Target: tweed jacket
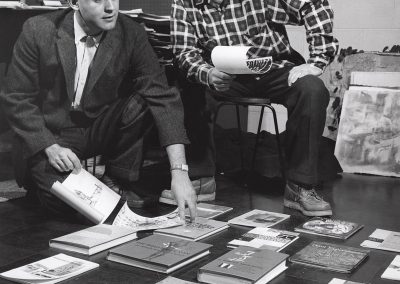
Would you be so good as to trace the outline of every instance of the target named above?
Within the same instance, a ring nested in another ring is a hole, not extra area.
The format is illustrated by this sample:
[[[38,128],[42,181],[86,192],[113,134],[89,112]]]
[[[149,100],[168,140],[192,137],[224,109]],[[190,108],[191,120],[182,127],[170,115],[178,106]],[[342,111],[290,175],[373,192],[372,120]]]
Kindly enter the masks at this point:
[[[22,148],[23,157],[27,158],[55,143],[54,133],[63,128],[71,125],[70,112],[74,94],[74,78],[76,66],[76,49],[74,39],[73,10],[69,9],[40,15],[27,20],[15,45],[12,59],[4,88],[0,96],[1,103],[11,126],[15,132]],[[120,14],[114,29],[105,33],[94,59],[81,101],[84,114],[89,118],[96,118],[110,106],[118,97],[135,95],[141,96],[151,111],[158,129],[161,146],[179,143],[188,144],[183,122],[183,109],[181,100],[176,88],[169,87],[152,48],[148,42],[146,33],[142,27],[127,16]]]

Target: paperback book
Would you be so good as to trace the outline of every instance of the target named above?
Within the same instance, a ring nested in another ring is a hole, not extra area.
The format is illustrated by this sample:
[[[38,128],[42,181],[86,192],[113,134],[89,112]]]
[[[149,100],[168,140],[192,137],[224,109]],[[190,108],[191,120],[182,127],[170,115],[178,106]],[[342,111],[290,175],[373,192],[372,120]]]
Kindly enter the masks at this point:
[[[213,219],[214,218],[230,211],[234,209],[231,207],[224,206],[211,204],[207,203],[198,203],[197,206],[197,216],[200,217],[209,219]],[[188,208],[187,208],[185,212],[185,215],[189,217],[190,215]]]
[[[48,242],[50,247],[68,251],[71,251],[87,255],[92,255],[110,248],[119,245],[137,238],[135,230],[127,228],[104,224],[100,224],[95,226],[53,239]]]
[[[361,243],[361,246],[369,248],[384,250],[398,252],[400,252],[400,232],[389,231],[389,230],[376,229],[368,238],[368,239]]]
[[[279,251],[286,247],[293,242],[299,238],[299,233],[292,232],[281,230],[268,228],[257,227],[244,234],[239,238],[231,241],[226,245],[231,248],[235,248],[240,246],[244,246],[256,248],[261,248],[270,250],[275,251]]]
[[[315,217],[295,228],[295,231],[299,232],[329,237],[342,239],[346,239],[361,229],[363,225],[351,222],[334,219],[319,217]]]
[[[8,280],[20,283],[42,284],[51,284],[66,280],[93,269],[99,267],[99,264],[62,254],[60,254],[23,266],[1,273],[0,277],[4,278]]]
[[[62,183],[56,181],[51,188],[51,192],[56,196],[72,207],[90,220],[96,224],[102,223],[107,219],[118,203],[121,197],[111,189],[95,177],[82,168],[78,174],[71,173]]]
[[[369,251],[367,250],[329,243],[314,241],[289,258],[291,262],[333,271],[344,273],[350,273],[368,257]]]
[[[255,209],[251,211],[239,216],[232,219],[228,221],[228,224],[240,225],[244,226],[253,227],[270,227],[279,223],[289,218],[290,215],[279,213],[266,211],[262,210]]]
[[[337,278],[333,278],[328,284],[365,284],[361,282],[356,282],[348,280],[345,280]]]
[[[397,255],[390,264],[381,276],[381,278],[393,280],[400,280],[400,255]]]
[[[211,262],[200,268],[198,272],[198,281],[208,283],[217,284],[226,283],[237,284],[249,283],[256,284],[267,283],[280,274],[286,269],[286,260],[288,255],[278,252],[262,249],[257,249],[245,247],[239,247],[225,254]]]
[[[226,222],[219,221],[198,217],[192,222],[188,222],[183,225],[171,228],[159,229],[154,232],[156,234],[167,235],[176,237],[188,240],[196,241],[217,233],[228,228],[228,226]]]
[[[197,284],[194,282],[188,281],[177,278],[170,276],[168,276],[168,277],[156,283],[157,284]]]
[[[213,246],[208,244],[184,240],[179,238],[161,235],[152,235],[145,238],[131,242],[116,248],[109,251],[107,258],[108,260],[163,273],[170,273],[188,264],[209,254],[209,249]]]

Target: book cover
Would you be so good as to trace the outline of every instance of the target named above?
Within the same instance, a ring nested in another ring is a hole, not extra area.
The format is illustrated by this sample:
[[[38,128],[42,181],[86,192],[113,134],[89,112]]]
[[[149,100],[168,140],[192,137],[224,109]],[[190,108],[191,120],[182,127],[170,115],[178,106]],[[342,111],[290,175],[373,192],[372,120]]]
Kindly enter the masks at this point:
[[[226,222],[219,221],[198,217],[192,222],[188,222],[183,225],[171,228],[159,229],[154,232],[156,234],[160,234],[173,236],[189,240],[197,241],[206,237],[214,234],[228,228],[228,226]]]
[[[232,219],[228,221],[228,224],[240,225],[244,226],[255,227],[268,227],[272,226],[289,218],[290,215],[279,213],[266,211],[262,210],[255,209],[251,211],[239,216]]]
[[[93,269],[99,267],[99,264],[62,254],[59,254],[54,256],[23,266],[1,273],[0,277],[20,283],[42,283],[51,284],[66,280],[85,272]]]
[[[208,254],[211,246],[213,245],[185,240],[179,238],[162,235],[152,235],[145,238],[125,244],[109,251],[107,258],[108,260],[117,262],[142,268],[164,273],[169,273]]]
[[[266,283],[281,273],[286,269],[286,259],[288,255],[281,253],[263,249],[257,249],[245,247],[238,247],[200,268],[198,272],[198,278],[199,282],[212,283]]]
[[[66,235],[49,240],[49,247],[90,255],[91,255],[110,248],[137,238],[136,231],[132,229],[105,224],[101,224]]]
[[[365,284],[361,282],[356,282],[348,280],[345,280],[337,278],[333,278],[328,284]]]
[[[362,261],[368,257],[369,251],[367,250],[346,246],[329,243],[314,241],[288,259],[292,262],[320,268],[344,273],[351,273]]]
[[[391,231],[387,230],[377,229],[368,237],[369,238],[360,244],[361,246],[376,249],[385,250],[389,251],[400,252],[400,232]]]
[[[346,239],[355,233],[364,226],[356,223],[340,220],[328,218],[319,217],[315,217],[295,228],[295,231],[305,233],[318,235],[342,239]]]
[[[198,203],[197,206],[197,216],[200,217],[209,219],[213,219],[214,218],[230,211],[234,209],[231,207],[206,203]],[[190,216],[190,214],[188,208],[184,211],[186,216]]]
[[[268,228],[257,227],[242,235],[240,238],[230,241],[226,246],[234,248],[241,246],[246,246],[256,248],[261,248],[270,250],[275,251],[279,251],[281,250],[299,238],[299,233],[292,232],[288,231]]]
[[[102,223],[107,219],[118,203],[121,197],[116,193],[95,177],[82,168],[78,174],[71,173],[62,183],[56,182],[52,186],[51,191],[53,194],[65,202],[90,220],[96,224]]]
[[[184,280],[170,276],[168,276],[168,277],[156,283],[157,284],[195,284],[195,282],[191,282],[191,281]]]
[[[390,264],[381,276],[381,278],[393,280],[400,280],[400,255],[397,255]]]

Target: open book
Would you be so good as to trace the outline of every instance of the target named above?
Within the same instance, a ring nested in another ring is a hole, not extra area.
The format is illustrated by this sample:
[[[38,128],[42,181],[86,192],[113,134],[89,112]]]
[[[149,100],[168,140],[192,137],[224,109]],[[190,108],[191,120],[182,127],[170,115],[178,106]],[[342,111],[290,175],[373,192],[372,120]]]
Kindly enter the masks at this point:
[[[63,183],[57,182],[54,183],[51,189],[52,193],[96,224],[103,223],[113,211],[121,197],[95,177],[82,168],[78,174],[73,174],[71,173]]]

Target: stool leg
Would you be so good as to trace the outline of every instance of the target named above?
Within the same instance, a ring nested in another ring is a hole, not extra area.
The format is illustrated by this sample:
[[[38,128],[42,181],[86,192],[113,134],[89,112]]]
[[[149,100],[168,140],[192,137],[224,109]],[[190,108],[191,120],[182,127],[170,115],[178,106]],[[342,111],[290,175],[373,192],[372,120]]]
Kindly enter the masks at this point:
[[[283,157],[280,141],[278,125],[275,109],[270,105],[267,105],[267,106],[271,111],[273,115],[275,132],[276,136],[276,140],[277,144],[279,157],[281,168],[282,178],[286,180],[285,167],[285,163]]]
[[[93,159],[93,173],[92,173],[94,177],[96,173],[96,167],[97,161],[96,160],[96,156],[94,156]]]
[[[242,131],[240,119],[240,114],[239,105],[235,105],[236,109],[236,114],[238,130],[238,135],[240,147],[240,152],[241,166],[242,172],[244,169],[244,161],[243,146]]]
[[[254,149],[253,154],[251,167],[251,171],[254,171],[255,163],[256,154],[258,149],[259,143],[259,135],[261,131],[261,129],[263,118],[265,106],[262,106],[261,108],[261,112],[260,114],[258,126],[256,136],[255,146]]]

